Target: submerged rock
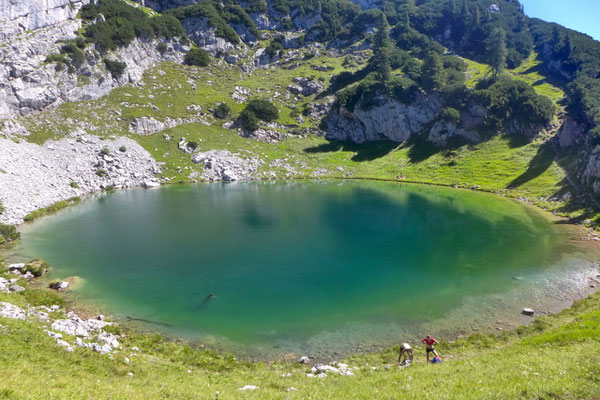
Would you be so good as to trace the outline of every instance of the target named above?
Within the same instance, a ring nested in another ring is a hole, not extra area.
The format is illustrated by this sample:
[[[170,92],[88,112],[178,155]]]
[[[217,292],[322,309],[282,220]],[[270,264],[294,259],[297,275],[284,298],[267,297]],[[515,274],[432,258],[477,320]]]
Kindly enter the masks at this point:
[[[69,285],[69,282],[65,281],[57,281],[59,282],[54,282],[50,283],[49,288],[56,290],[61,292],[67,289]]]

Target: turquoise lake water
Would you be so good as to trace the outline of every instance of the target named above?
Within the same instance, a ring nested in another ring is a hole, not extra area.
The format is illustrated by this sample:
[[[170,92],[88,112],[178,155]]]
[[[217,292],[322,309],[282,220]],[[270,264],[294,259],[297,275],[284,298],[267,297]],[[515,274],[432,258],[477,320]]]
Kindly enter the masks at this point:
[[[133,318],[144,329],[154,329],[238,353],[275,356],[291,352],[335,356],[376,349],[422,333],[465,332],[511,315],[518,315],[522,306],[542,304],[574,284],[578,270],[590,267],[590,257],[569,239],[570,233],[533,208],[497,196],[445,188],[377,182],[282,182],[182,185],[150,190],[128,190],[97,196],[24,229],[20,253],[46,259],[53,267],[52,278],[81,277],[82,283],[75,292],[80,300],[100,305],[119,319]]]

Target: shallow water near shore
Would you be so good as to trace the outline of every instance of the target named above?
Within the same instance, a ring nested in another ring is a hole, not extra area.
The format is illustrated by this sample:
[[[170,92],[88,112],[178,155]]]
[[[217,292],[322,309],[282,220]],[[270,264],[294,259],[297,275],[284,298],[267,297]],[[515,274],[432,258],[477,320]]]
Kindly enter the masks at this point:
[[[179,185],[150,190],[128,190],[92,197],[78,205],[26,227],[17,253],[24,257],[44,257],[54,268],[50,278],[82,277],[75,294],[80,301],[100,305],[116,317],[148,329],[158,330],[250,357],[277,357],[287,353],[306,354],[326,358],[379,349],[428,332],[443,334],[465,333],[504,323],[526,321],[518,314],[524,306],[539,308],[564,301],[587,288],[586,276],[596,271],[595,254],[574,239],[572,229],[557,224],[537,209],[497,196],[447,188],[379,182],[335,182],[294,182]]]

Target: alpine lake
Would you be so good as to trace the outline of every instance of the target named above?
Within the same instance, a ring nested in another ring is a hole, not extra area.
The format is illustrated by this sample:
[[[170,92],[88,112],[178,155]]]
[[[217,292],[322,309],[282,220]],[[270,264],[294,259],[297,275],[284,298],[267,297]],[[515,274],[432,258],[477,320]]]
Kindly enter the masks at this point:
[[[153,331],[250,358],[271,359],[291,354],[330,358],[377,350],[432,333],[446,339],[499,327],[509,328],[532,319],[519,314],[524,306],[544,312],[568,306],[571,300],[582,296],[588,286],[586,279],[595,269],[598,253],[580,241],[579,228],[559,223],[549,215],[524,203],[490,194],[432,186],[363,181],[296,181],[286,182],[211,183],[191,185],[172,185],[151,190],[133,189],[95,195],[70,208],[23,227],[21,243],[13,250],[16,257],[46,259],[53,267],[48,279],[75,277],[69,296],[82,304],[88,304],[137,329]]]

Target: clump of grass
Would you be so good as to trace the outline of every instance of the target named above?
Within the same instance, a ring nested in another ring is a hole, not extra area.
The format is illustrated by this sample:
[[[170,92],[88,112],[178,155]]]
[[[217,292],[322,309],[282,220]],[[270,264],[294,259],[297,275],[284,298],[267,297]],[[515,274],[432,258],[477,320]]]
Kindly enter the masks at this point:
[[[102,147],[101,154],[106,155],[110,154],[110,149],[109,151],[108,147],[104,147],[103,149]]]
[[[69,206],[76,204],[81,200],[79,197],[73,197],[67,200],[57,202],[50,206],[40,209],[34,211],[28,214],[24,218],[24,222],[31,222],[40,217],[46,215],[54,213]]]
[[[45,289],[36,289],[28,288],[28,289],[20,293],[25,299],[27,303],[33,306],[43,306],[50,307],[53,305],[57,305],[61,307],[65,306],[66,302],[62,296],[53,291]]]
[[[73,181],[70,182],[70,187],[76,189],[80,188],[80,187],[77,182]]]
[[[47,273],[50,268],[48,263],[40,259],[35,259],[27,263],[23,269],[23,272],[29,272],[36,277],[39,277]]]
[[[103,169],[97,169],[95,173],[96,173],[97,176],[102,177],[103,177],[107,175],[107,171]]]

